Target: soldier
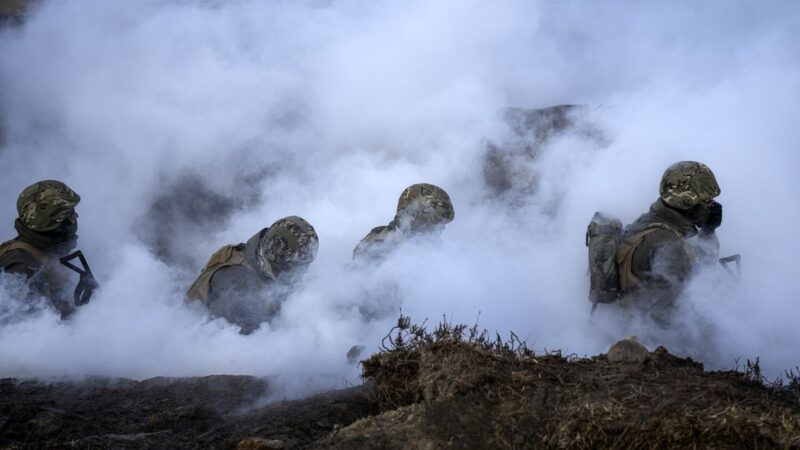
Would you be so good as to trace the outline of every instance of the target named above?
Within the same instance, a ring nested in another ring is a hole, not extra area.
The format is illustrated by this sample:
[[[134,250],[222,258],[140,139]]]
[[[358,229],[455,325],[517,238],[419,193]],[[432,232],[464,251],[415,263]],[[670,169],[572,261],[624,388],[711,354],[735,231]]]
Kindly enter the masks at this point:
[[[448,194],[442,189],[434,185],[425,183],[419,183],[408,187],[402,192],[398,201],[396,216],[388,225],[374,228],[360,241],[353,251],[353,260],[362,261],[373,260],[383,258],[390,250],[406,240],[410,237],[424,234],[428,235],[441,233],[445,225],[454,219],[454,210]]]
[[[235,245],[226,245],[213,254],[187,293],[187,300],[203,302],[212,314],[240,326],[242,334],[248,334],[276,315],[291,289],[298,284],[307,268],[315,258],[318,250],[318,237],[313,227],[305,220],[295,215],[280,219],[257,233],[246,242]]]
[[[77,223],[78,215],[75,211],[75,207],[80,201],[80,196],[63,183],[55,180],[44,180],[33,184],[24,189],[18,198],[17,205],[18,216],[14,225],[19,236],[0,245],[0,271],[24,275],[33,293],[47,298],[64,319],[75,311],[75,305],[68,292],[69,272],[59,264],[59,257],[66,255],[77,246]]]
[[[712,200],[720,194],[720,188],[712,172],[706,165],[692,161],[682,161],[672,165],[664,172],[660,184],[660,198],[651,205],[650,210],[625,228],[616,256],[616,262],[619,268],[620,290],[624,305],[637,305],[650,311],[652,317],[661,321],[665,320],[683,286],[698,263],[713,263],[718,256],[719,244],[715,231],[722,223],[722,205]]]

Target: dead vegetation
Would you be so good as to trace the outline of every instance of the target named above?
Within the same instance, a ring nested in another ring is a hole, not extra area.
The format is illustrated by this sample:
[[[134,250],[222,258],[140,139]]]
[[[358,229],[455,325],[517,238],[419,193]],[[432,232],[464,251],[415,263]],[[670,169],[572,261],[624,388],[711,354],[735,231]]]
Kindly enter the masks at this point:
[[[242,376],[218,376],[184,379],[157,378],[143,381],[91,379],[81,382],[46,383],[38,381],[0,380],[0,448],[237,448],[313,448],[346,449],[537,448],[800,448],[800,380],[795,369],[780,381],[766,381],[758,359],[744,363],[739,371],[705,372],[701,363],[669,354],[663,347],[649,353],[634,341],[615,346],[619,351],[587,358],[557,353],[535,354],[515,334],[506,339],[471,327],[443,322],[430,331],[402,316],[379,352],[362,362],[366,385],[301,400],[260,406],[253,402],[269,391],[268,381]]]
[[[651,448],[706,447],[727,448],[800,448],[800,406],[797,394],[798,380],[792,371],[786,381],[765,384],[757,361],[749,362],[744,371],[705,372],[701,363],[673,356],[661,347],[648,354],[643,362],[609,362],[605,354],[590,358],[565,357],[558,353],[536,355],[514,335],[508,341],[465,326],[442,323],[430,332],[403,317],[385,342],[384,350],[363,362],[363,377],[372,383],[373,396],[384,414],[360,420],[325,439],[320,446],[330,448],[409,448],[408,442],[414,442],[413,448]]]

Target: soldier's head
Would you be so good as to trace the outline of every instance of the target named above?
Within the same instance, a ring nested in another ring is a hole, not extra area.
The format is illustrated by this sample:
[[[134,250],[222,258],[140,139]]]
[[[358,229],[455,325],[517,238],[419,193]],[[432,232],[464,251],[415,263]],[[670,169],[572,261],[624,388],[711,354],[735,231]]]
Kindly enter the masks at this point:
[[[444,225],[452,221],[454,217],[454,211],[452,203],[447,193],[440,187],[426,183],[419,183],[407,187],[402,193],[398,201],[396,218],[401,226],[412,232],[423,232],[443,229]]]
[[[80,201],[80,196],[63,183],[55,180],[43,180],[30,185],[22,191],[17,200],[17,209],[19,216],[19,220],[24,227],[35,232],[68,236],[74,236],[77,229],[77,220],[78,216],[74,208]]]
[[[276,276],[291,272],[302,273],[313,261],[316,257],[318,249],[318,237],[313,227],[303,218],[296,216],[289,216],[278,220],[270,226],[267,232],[262,235],[259,244],[259,263],[268,262],[271,269]]]
[[[692,161],[681,161],[667,168],[662,177],[660,184],[660,196],[664,203],[671,207],[680,211],[694,220],[697,225],[705,222],[716,197],[720,195],[721,191],[714,175],[710,168],[704,164]]]
[[[660,197],[666,204],[675,209],[688,210],[701,203],[709,201],[720,195],[720,188],[712,171],[704,164],[692,161],[681,161],[667,168],[662,177],[660,184]]]

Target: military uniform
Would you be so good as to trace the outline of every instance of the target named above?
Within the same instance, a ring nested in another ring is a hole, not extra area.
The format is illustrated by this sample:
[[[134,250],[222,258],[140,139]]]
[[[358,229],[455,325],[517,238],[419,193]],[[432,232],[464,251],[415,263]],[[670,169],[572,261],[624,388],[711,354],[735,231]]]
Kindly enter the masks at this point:
[[[696,162],[684,161],[675,164],[666,170],[660,186],[660,198],[651,205],[650,210],[625,228],[616,256],[620,277],[620,290],[624,304],[642,306],[658,315],[668,312],[697,264],[701,262],[714,262],[718,254],[719,244],[714,230],[721,222],[721,205],[711,200],[721,193],[713,174],[707,166]]]
[[[0,245],[0,270],[7,273],[19,274],[25,277],[32,291],[49,299],[64,318],[74,311],[75,306],[69,294],[70,274],[59,262],[59,257],[66,255],[77,245],[77,223],[72,220],[75,206],[79,203],[80,197],[63,183],[53,180],[44,180],[27,187],[20,195],[17,202],[19,218],[15,220],[15,228],[19,236]]]
[[[291,216],[279,220],[269,227],[258,232],[245,243],[224,246],[213,254],[187,293],[187,300],[204,303],[212,315],[223,318],[241,327],[242,333],[248,334],[276,315],[289,292],[300,280],[304,271],[317,255],[318,238],[313,227],[300,217]]]
[[[353,251],[353,259],[359,261],[373,261],[385,257],[387,253],[414,235],[440,232],[446,224],[452,221],[454,217],[454,211],[451,200],[446,192],[437,186],[426,183],[419,183],[408,187],[401,194],[399,199],[395,217],[388,225],[373,228],[359,243]]]

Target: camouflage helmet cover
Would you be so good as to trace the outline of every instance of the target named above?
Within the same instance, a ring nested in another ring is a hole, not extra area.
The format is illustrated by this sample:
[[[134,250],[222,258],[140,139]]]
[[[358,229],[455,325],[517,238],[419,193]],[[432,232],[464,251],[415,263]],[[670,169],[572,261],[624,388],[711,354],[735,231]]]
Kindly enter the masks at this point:
[[[667,205],[679,209],[689,209],[700,203],[710,200],[720,195],[721,191],[713,173],[705,164],[692,161],[681,161],[667,168],[662,177],[660,184],[660,196]]]
[[[63,183],[55,180],[43,180],[29,186],[22,191],[17,200],[17,210],[22,224],[30,230],[41,232],[55,229],[68,217],[73,213],[74,208],[80,201],[80,196]]]
[[[441,187],[426,183],[420,183],[409,186],[405,189],[400,196],[397,207],[397,216],[410,215],[416,221],[433,224],[445,224],[451,222],[454,218],[454,209],[448,194]]]
[[[316,257],[318,249],[318,237],[313,227],[303,218],[296,216],[289,216],[278,220],[272,224],[262,238],[259,247],[259,258],[269,262],[270,266],[279,271],[289,268],[310,264]]]

